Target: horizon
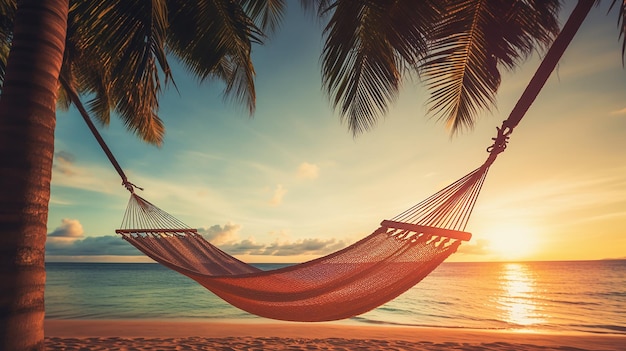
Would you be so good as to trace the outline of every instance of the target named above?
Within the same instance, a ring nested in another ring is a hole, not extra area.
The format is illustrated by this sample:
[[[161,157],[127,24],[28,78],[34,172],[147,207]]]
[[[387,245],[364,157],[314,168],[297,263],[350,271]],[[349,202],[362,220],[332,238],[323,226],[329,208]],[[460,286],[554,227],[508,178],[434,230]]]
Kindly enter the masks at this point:
[[[126,130],[116,117],[108,128],[98,128],[132,182],[147,189],[140,194],[200,232],[215,245],[244,261],[262,260],[266,263],[303,262],[334,252],[370,234],[383,221],[426,198],[473,169],[488,157],[485,151],[540,62],[536,54],[514,72],[504,72],[494,111],[481,113],[474,129],[452,136],[442,123],[427,115],[427,92],[417,78],[405,81],[395,104],[373,129],[353,138],[322,91],[319,57],[322,44],[322,27],[295,6],[289,6],[283,24],[264,47],[253,46],[253,60],[256,72],[257,106],[254,118],[248,118],[244,107],[223,102],[220,83],[200,83],[171,61],[178,91],[169,86],[160,97],[160,114],[166,126],[166,138],[162,148],[146,145]],[[607,16],[608,5],[594,7],[541,93],[511,137],[508,148],[492,166],[467,228],[475,237],[464,244],[445,262],[509,262],[622,260],[626,239],[626,106],[623,100],[626,89],[615,9]],[[128,198],[117,174],[73,107],[68,112],[58,111],[46,254],[46,263],[64,257],[85,261],[102,258],[119,261],[150,260],[114,234],[123,217]],[[562,19],[568,16],[573,4],[566,4]]]
[[[449,261],[447,260],[441,263],[457,264],[474,263],[478,264],[495,263],[515,264],[534,263],[580,262],[609,261],[626,261],[626,256],[621,258],[608,258],[598,259],[576,260],[537,260],[515,261]],[[160,265],[162,264],[153,260],[147,261],[130,261],[126,262],[122,261],[86,261],[82,260],[72,261],[55,261],[57,260],[49,261],[47,259],[46,263],[65,263],[69,264],[78,263],[88,263],[111,264],[153,264]],[[246,262],[251,265],[287,265],[287,266],[300,264],[306,262]]]

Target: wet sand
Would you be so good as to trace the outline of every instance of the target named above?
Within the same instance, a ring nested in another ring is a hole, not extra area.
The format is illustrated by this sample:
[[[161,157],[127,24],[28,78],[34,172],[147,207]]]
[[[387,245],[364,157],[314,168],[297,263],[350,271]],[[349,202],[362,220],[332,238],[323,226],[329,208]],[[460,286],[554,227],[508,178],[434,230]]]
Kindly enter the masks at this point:
[[[204,321],[116,320],[45,320],[46,350],[261,350],[428,350],[505,351],[517,350],[521,351],[558,350],[565,351],[588,350],[626,351],[626,335],[599,335],[564,333],[555,334],[436,328],[381,326],[367,326],[343,323],[299,323],[256,321],[243,323],[239,321]]]

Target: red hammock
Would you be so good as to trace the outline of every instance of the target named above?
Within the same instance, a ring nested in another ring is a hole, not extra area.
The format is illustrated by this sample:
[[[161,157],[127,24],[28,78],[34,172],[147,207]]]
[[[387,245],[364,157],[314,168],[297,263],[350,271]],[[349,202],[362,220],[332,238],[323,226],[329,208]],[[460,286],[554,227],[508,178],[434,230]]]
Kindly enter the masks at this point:
[[[419,282],[457,249],[462,240],[470,240],[471,234],[463,231],[489,168],[486,164],[427,199],[390,220],[385,220],[372,234],[344,249],[321,258],[273,271],[262,271],[227,254],[208,242],[194,229],[188,227],[175,218],[133,193],[130,199],[121,229],[116,232],[142,252],[156,261],[191,278],[236,307],[262,317],[293,321],[325,321],[343,319],[367,312],[393,299]]]

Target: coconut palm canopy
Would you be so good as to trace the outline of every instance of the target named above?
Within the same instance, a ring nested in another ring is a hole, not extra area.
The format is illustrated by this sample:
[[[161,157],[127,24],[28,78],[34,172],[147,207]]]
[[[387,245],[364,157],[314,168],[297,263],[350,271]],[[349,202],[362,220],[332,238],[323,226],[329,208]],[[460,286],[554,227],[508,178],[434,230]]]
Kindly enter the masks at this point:
[[[379,119],[376,129],[353,138],[349,129],[349,115],[342,115],[340,106],[333,114],[327,95],[320,87],[324,56],[319,57],[326,38],[322,33],[326,22],[318,22],[295,7],[289,7],[282,26],[264,46],[253,49],[256,74],[257,104],[254,118],[249,120],[247,108],[221,102],[221,86],[203,85],[184,75],[184,66],[172,62],[177,89],[164,90],[159,109],[167,127],[165,142],[159,150],[127,136],[123,124],[115,121],[103,133],[133,182],[147,189],[141,194],[191,225],[200,226],[213,242],[249,261],[296,262],[330,252],[364,235],[378,219],[395,213],[481,162],[496,128],[511,109],[537,65],[539,57],[535,52],[527,63],[513,72],[501,68],[502,81],[496,107],[478,114],[473,133],[459,133],[451,139],[436,114],[428,113],[433,101],[427,88],[414,77],[406,75],[400,82],[401,91],[383,121]],[[452,260],[482,260],[514,258],[599,258],[620,256],[610,244],[590,251],[583,235],[595,219],[609,212],[602,235],[610,237],[619,224],[620,199],[622,178],[615,176],[624,159],[620,127],[623,89],[619,30],[607,18],[617,18],[617,8],[608,14],[609,2],[593,10],[553,76],[513,137],[507,153],[498,161],[473,218],[475,240]],[[48,259],[137,260],[136,252],[113,236],[127,199],[118,178],[76,114],[72,109],[60,115],[57,131],[56,163],[49,227]],[[513,235],[526,235],[529,248],[512,252],[501,240],[504,226]],[[561,24],[572,9],[568,6],[561,10]],[[562,246],[561,240],[572,243],[570,251],[555,248]],[[584,219],[573,221],[568,217],[585,211]],[[337,116],[343,116],[348,125],[338,123]],[[586,59],[590,52],[598,53]]]

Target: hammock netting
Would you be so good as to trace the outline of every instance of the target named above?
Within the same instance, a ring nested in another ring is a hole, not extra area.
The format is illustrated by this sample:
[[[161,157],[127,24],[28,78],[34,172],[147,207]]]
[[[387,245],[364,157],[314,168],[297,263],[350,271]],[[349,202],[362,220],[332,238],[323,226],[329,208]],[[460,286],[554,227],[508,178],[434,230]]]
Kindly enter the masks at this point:
[[[234,306],[253,314],[268,318],[292,321],[326,321],[344,319],[367,312],[395,298],[419,282],[456,250],[462,242],[472,237],[464,230],[491,162],[487,163],[433,195],[390,220],[384,220],[372,234],[341,250],[321,258],[271,271],[263,271],[237,259],[208,242],[198,232],[136,194],[132,193],[119,233],[123,238],[152,259],[194,280]]]

